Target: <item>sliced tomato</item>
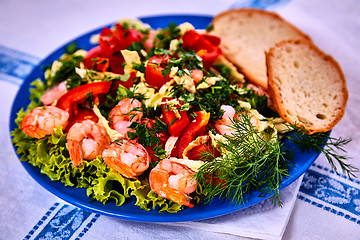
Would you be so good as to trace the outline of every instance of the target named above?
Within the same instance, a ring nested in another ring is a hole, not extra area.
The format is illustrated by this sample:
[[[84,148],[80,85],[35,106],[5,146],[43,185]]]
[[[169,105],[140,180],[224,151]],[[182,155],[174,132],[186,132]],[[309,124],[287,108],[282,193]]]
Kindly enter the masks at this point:
[[[166,65],[171,58],[169,55],[155,55],[149,59],[146,66],[145,75],[146,83],[151,86],[159,88],[163,85],[170,80],[169,74],[165,77],[164,77],[162,72],[166,67]]]
[[[96,59],[102,57],[101,50],[100,46],[97,46],[88,51],[85,57],[83,62],[86,68],[89,69],[93,69],[94,67],[94,63],[93,59]]]
[[[213,184],[211,185],[216,186],[220,185],[221,188],[223,188],[227,186],[227,185],[226,181],[223,180],[216,176],[208,176],[206,183],[207,184]]]
[[[94,69],[103,72],[107,71],[109,68],[109,58],[103,56],[100,46],[97,46],[88,51],[88,52],[83,61],[84,65],[87,69]]]

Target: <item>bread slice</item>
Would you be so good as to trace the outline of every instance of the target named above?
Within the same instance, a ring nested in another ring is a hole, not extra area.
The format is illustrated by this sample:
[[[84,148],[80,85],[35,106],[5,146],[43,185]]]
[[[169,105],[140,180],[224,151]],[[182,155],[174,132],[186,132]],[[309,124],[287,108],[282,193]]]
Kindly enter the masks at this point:
[[[318,48],[312,42],[301,40],[290,40],[279,43],[266,53],[266,60],[268,72],[269,86],[268,92],[273,102],[275,108],[282,118],[290,123],[305,127],[309,134],[330,131],[340,120],[344,114],[348,96],[345,77],[339,65],[331,56],[327,55]]]
[[[265,89],[269,88],[266,74],[265,51],[267,51],[277,43],[284,40],[295,39],[306,39],[311,40],[308,36],[292,25],[275,13],[258,9],[233,9],[221,13],[212,20],[213,29],[211,33],[221,38],[221,42],[220,46],[225,56],[234,64],[238,67],[240,71],[246,76],[248,80]]]

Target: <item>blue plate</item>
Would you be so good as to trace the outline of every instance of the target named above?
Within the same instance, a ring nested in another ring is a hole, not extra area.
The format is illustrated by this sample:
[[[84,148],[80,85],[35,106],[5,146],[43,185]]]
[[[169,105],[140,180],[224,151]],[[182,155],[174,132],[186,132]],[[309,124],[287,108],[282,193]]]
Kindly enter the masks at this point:
[[[216,199],[210,204],[201,204],[174,214],[168,213],[159,213],[155,210],[149,211],[145,211],[134,205],[136,199],[132,199],[123,206],[118,207],[112,202],[105,205],[99,202],[90,202],[90,198],[87,197],[85,189],[64,186],[62,182],[51,181],[47,176],[40,173],[40,169],[33,166],[27,162],[21,162],[26,171],[42,186],[49,191],[60,198],[76,206],[96,213],[127,220],[146,222],[175,222],[182,221],[197,220],[219,216],[237,211],[239,210],[239,206],[227,201]],[[42,61],[39,65],[35,67],[31,73],[23,83],[18,92],[13,104],[10,117],[10,131],[12,131],[17,127],[15,121],[17,112],[22,108],[26,108],[29,103],[29,84],[34,80],[38,78],[44,79],[44,68],[60,57],[64,52],[65,47],[71,43],[75,42],[78,47],[88,50],[95,46],[88,41],[92,35],[100,33],[102,27],[93,31],[83,35],[73,40],[59,48]],[[169,23],[179,24],[185,22],[191,22],[197,29],[206,28],[213,18],[211,16],[197,15],[161,15],[163,16],[145,17],[139,19],[147,23],[153,28],[160,28],[167,27]],[[317,158],[318,154],[314,152],[302,152],[294,145],[288,141],[284,141],[288,149],[294,149],[295,163],[294,167],[290,173],[291,176],[282,183],[281,188],[284,188],[293,182],[305,172]],[[255,191],[248,199],[246,203],[242,204],[241,208],[246,208],[262,201],[271,196],[259,197]]]

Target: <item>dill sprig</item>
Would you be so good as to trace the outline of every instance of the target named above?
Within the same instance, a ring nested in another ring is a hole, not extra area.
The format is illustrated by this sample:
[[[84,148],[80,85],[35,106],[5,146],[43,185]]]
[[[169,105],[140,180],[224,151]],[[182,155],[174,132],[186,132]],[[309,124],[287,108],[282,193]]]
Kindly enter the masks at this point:
[[[283,135],[298,146],[301,151],[307,151],[310,149],[318,153],[323,153],[330,165],[335,172],[339,173],[337,164],[339,165],[343,173],[350,178],[356,177],[353,172],[359,172],[359,169],[345,162],[351,159],[343,154],[347,152],[344,147],[346,145],[352,141],[351,138],[341,138],[343,137],[336,138],[329,136],[329,132],[323,132],[311,134],[306,134],[306,131],[304,127],[300,127],[295,124],[287,124],[289,130],[292,130],[291,134]]]
[[[289,176],[289,171],[292,165],[291,158],[288,151],[284,150],[280,142],[274,129],[270,128],[263,132],[256,130],[251,123],[250,118],[247,113],[243,113],[239,120],[234,120],[232,124],[233,132],[229,135],[225,135],[225,141],[219,141],[218,146],[221,151],[226,154],[219,158],[210,158],[206,157],[206,162],[195,175],[196,179],[200,184],[208,202],[211,202],[216,197],[228,199],[240,206],[243,203],[247,200],[248,195],[256,191],[261,197],[270,194],[274,204],[282,205],[279,196],[282,181]]]

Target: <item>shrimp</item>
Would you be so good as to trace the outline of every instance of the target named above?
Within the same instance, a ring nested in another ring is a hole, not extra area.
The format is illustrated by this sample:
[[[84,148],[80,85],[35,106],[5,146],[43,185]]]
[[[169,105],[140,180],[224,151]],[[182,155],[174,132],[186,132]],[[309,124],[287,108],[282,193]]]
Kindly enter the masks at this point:
[[[222,119],[216,121],[215,123],[215,127],[218,132],[222,135],[228,134],[229,135],[235,131],[236,130],[232,127],[233,123],[232,121],[235,119],[240,120],[240,116],[232,106],[224,105],[222,105],[221,108],[224,112]],[[259,119],[255,116],[252,114],[250,114],[250,121],[253,126],[255,126],[259,125]]]
[[[149,154],[144,147],[140,144],[136,142],[125,139],[121,139],[120,141],[114,142],[102,152],[102,157],[105,163],[112,169],[120,173],[125,177],[134,179],[148,169],[151,159]]]
[[[228,134],[234,131],[234,129],[230,126],[232,125],[232,121],[237,114],[236,115],[236,110],[231,106],[226,105],[222,105],[221,108],[224,112],[222,119],[216,121],[215,123],[215,127],[216,129],[221,135]]]
[[[83,159],[92,160],[102,153],[105,148],[109,146],[111,142],[109,137],[104,127],[90,120],[85,120],[80,123],[75,123],[69,130],[67,136],[67,144],[70,156],[74,167],[76,167],[83,162]]]
[[[149,181],[151,189],[155,192],[160,196],[171,200],[175,202],[189,207],[195,206],[190,202],[191,198],[188,194],[192,193],[196,189],[197,185],[196,181],[192,176],[196,173],[185,165],[171,160],[172,159],[167,158],[160,161],[155,168],[152,169],[149,176]]]
[[[132,130],[128,127],[130,126],[132,122],[138,122],[142,119],[143,114],[141,110],[141,102],[135,99],[126,98],[122,100],[110,111],[109,116],[112,122],[113,128],[117,131],[124,136],[126,136],[128,132]]]
[[[46,90],[45,92],[41,97],[41,102],[45,105],[51,105],[62,96],[67,92],[66,83],[66,81],[64,81],[60,83],[51,88]]]
[[[21,123],[20,127],[23,132],[29,136],[33,138],[42,138],[54,132],[55,128],[56,128],[62,125],[63,129],[67,126],[69,117],[69,112],[65,111],[54,106],[49,106],[45,107],[37,107],[31,110],[24,118]]]

